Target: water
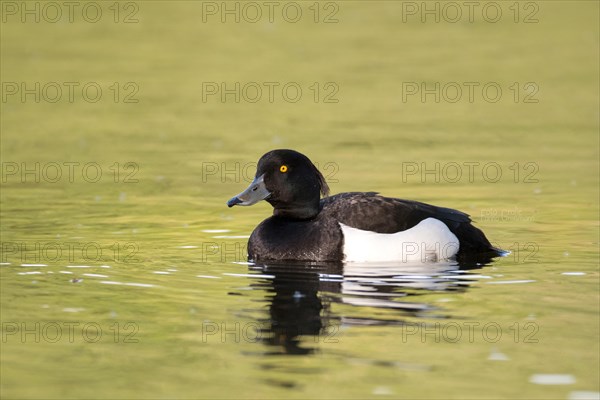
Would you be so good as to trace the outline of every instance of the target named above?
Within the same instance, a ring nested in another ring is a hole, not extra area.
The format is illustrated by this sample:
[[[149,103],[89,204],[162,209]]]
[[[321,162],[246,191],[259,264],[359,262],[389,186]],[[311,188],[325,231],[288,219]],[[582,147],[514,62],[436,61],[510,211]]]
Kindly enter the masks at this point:
[[[94,103],[79,97],[52,102],[10,96],[2,103],[1,278],[2,357],[0,386],[3,398],[591,398],[599,393],[598,202],[598,6],[597,2],[538,2],[537,23],[516,23],[506,3],[501,22],[421,23],[419,19],[402,23],[402,2],[338,2],[337,23],[237,23],[202,22],[202,2],[138,2],[137,23],[115,23],[107,2],[101,22],[23,23],[10,17],[2,26],[2,82],[98,82],[104,97]],[[361,189],[467,211],[494,244],[512,253],[476,269],[453,263],[360,265],[253,265],[245,262],[245,244],[252,229],[272,212],[267,204],[228,209],[224,203],[250,183],[255,163],[265,151],[280,147],[294,148],[314,159],[335,193]],[[203,82],[297,82],[305,92],[302,101],[202,101]],[[497,82],[503,90],[502,101],[403,101],[402,82],[473,82]],[[512,83],[535,82],[537,103],[514,102]],[[323,102],[328,81],[337,84],[336,103]],[[136,103],[124,103],[127,82],[137,84]],[[316,81],[321,92],[316,103],[309,87]],[[121,91],[115,103],[112,83],[118,82]],[[134,9],[121,9],[120,20]],[[21,175],[22,168],[40,171]]]

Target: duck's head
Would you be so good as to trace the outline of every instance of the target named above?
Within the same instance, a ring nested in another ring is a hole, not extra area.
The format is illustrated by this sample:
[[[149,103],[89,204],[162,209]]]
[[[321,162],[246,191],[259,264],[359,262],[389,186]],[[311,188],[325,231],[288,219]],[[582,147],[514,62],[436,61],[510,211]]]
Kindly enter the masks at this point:
[[[319,207],[320,195],[327,196],[329,192],[329,188],[323,176],[312,162],[304,155],[293,150],[272,150],[261,157],[257,166],[257,170],[254,180],[246,190],[229,200],[226,204],[230,207],[235,205],[250,206],[262,200],[269,202],[274,208],[274,215],[284,217],[300,219],[312,218],[319,213]]]

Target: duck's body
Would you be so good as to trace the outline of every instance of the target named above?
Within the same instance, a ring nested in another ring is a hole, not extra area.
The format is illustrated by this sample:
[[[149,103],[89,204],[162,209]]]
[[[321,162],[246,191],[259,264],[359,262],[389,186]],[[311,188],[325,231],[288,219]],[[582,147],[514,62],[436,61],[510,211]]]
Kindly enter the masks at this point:
[[[247,190],[229,201],[228,205],[249,205],[264,199],[274,206],[274,215],[264,221],[253,231],[248,244],[249,259],[255,261],[284,260],[365,262],[376,261],[432,261],[451,258],[470,259],[479,255],[493,256],[501,254],[499,250],[493,247],[482,232],[472,225],[468,215],[459,211],[418,202],[380,196],[374,192],[359,192],[343,193],[320,199],[320,193],[327,194],[328,188],[323,177],[309,159],[293,150],[274,150],[264,155],[259,162],[256,178]]]

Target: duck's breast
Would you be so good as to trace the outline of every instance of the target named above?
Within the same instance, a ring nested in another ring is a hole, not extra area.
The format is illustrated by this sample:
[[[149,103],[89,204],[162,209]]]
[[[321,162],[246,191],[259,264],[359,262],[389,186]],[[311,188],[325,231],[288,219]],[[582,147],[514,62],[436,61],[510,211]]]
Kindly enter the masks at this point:
[[[262,260],[293,260],[316,261],[341,261],[343,256],[342,251],[342,232],[336,220],[316,218],[304,221],[296,221],[272,217],[260,224],[251,235],[248,245],[249,258],[255,261]]]

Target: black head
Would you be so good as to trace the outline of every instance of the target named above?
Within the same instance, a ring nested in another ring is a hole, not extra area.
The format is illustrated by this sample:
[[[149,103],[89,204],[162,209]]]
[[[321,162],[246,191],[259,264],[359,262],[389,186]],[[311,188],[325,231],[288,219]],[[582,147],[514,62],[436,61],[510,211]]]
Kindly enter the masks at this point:
[[[322,175],[311,161],[304,155],[293,150],[273,150],[262,156],[258,163],[255,179],[245,191],[228,201],[228,206],[241,205],[251,205],[264,199],[274,207],[274,215],[284,217],[300,219],[312,218],[319,213],[319,207],[320,195],[327,196],[329,192],[329,188]]]

